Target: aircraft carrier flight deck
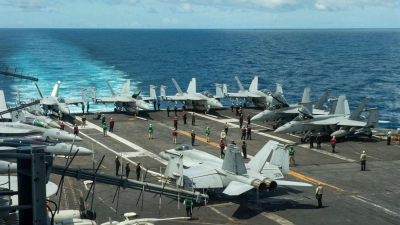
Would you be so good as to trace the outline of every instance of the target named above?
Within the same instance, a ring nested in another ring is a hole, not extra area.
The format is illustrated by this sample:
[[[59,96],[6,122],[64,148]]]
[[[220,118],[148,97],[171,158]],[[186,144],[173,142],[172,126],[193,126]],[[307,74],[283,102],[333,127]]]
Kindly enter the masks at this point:
[[[341,224],[400,224],[400,148],[399,141],[393,141],[390,146],[386,144],[386,140],[377,137],[355,136],[339,140],[336,146],[337,153],[332,153],[329,137],[323,138],[322,149],[310,148],[308,143],[301,143],[299,136],[284,134],[273,134],[272,123],[262,122],[252,122],[252,140],[246,140],[248,157],[247,162],[270,140],[294,146],[296,166],[290,166],[290,175],[285,175],[285,180],[311,183],[312,187],[279,186],[273,191],[265,191],[261,192],[249,191],[237,197],[228,196],[209,191],[210,199],[206,204],[195,204],[193,208],[193,220],[160,221],[156,224]],[[187,124],[183,124],[182,110],[178,109],[178,131],[177,144],[172,144],[172,135],[174,111],[170,111],[170,118],[165,110],[157,111],[140,111],[138,117],[123,113],[105,113],[107,124],[111,117],[115,120],[114,132],[104,137],[100,120],[93,119],[94,113],[85,114],[88,120],[86,128],[81,128],[81,114],[74,114],[66,117],[66,130],[72,132],[72,124],[79,125],[79,136],[84,140],[76,144],[95,150],[94,165],[91,156],[75,157],[70,167],[92,171],[97,166],[104,154],[104,160],[99,168],[98,174],[116,175],[114,159],[119,155],[123,167],[129,161],[131,170],[129,179],[136,179],[135,169],[136,163],[140,162],[142,167],[141,175],[146,174],[145,169],[149,170],[144,181],[161,185],[161,179],[157,174],[164,171],[168,162],[157,155],[164,149],[174,148],[179,144],[191,144],[190,132],[194,130],[196,134],[194,148],[201,150],[216,156],[220,154],[219,141],[221,132],[224,128],[224,122],[228,123],[227,143],[234,140],[240,149],[242,143],[238,117],[230,109],[210,110],[210,116],[195,110],[195,126],[191,126],[191,115],[192,111],[188,111]],[[98,223],[108,222],[109,218],[118,221],[124,220],[123,213],[130,212],[140,213],[140,218],[165,218],[186,216],[185,206],[181,202],[162,196],[160,208],[160,196],[145,192],[139,197],[140,191],[122,188],[116,193],[117,187],[97,183],[94,192],[94,199],[91,194],[86,202],[88,208],[96,211]],[[86,198],[90,184],[84,184],[84,180],[66,177],[64,183],[60,209],[78,209],[80,193]],[[318,183],[322,183],[323,189],[322,208],[317,208],[316,189]],[[246,114],[255,115],[261,111],[255,108],[243,108],[244,125],[247,125]],[[360,155],[364,150],[367,155],[366,171],[360,171]],[[154,128],[153,140],[148,138],[148,127],[151,123]],[[66,158],[56,158],[54,164],[65,166]],[[205,128],[210,127],[210,143],[205,140]],[[61,176],[52,174],[50,180],[58,184]],[[58,195],[50,198],[58,202]]]

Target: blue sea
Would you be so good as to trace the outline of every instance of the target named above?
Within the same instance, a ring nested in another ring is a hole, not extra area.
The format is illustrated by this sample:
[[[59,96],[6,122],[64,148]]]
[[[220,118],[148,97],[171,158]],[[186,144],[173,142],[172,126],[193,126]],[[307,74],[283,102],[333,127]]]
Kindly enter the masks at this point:
[[[197,78],[197,90],[215,92],[215,83],[227,83],[229,92],[235,92],[239,90],[234,77],[238,76],[246,90],[254,76],[259,76],[259,89],[275,90],[275,83],[282,83],[285,97],[291,104],[300,101],[304,87],[310,86],[312,100],[316,101],[327,89],[332,89],[331,98],[346,94],[352,111],[367,96],[371,97],[368,108],[379,107],[380,119],[391,122],[380,126],[394,128],[400,127],[400,105],[399,101],[400,81],[400,29],[278,30],[146,30],[124,29],[0,29],[0,70],[5,71],[6,67],[10,70],[39,78],[38,84],[44,94],[50,94],[56,81],[61,80],[60,97],[81,98],[81,87],[87,88],[87,99],[91,94],[91,87],[98,87],[97,96],[109,97],[110,93],[105,82],[106,78],[113,85],[115,92],[120,92],[126,79],[131,79],[132,89],[141,87],[143,95],[148,95],[150,85],[168,85],[167,94],[171,95],[177,93],[170,78],[175,78],[184,92],[192,77]],[[21,90],[21,98],[26,99],[39,96],[34,83],[0,75],[1,88],[5,91],[7,101],[10,106],[14,106],[17,89]],[[112,111],[113,105],[92,104],[91,110]],[[70,110],[80,112],[80,107],[72,106]],[[223,103],[229,107],[230,100],[224,98]],[[168,105],[173,103],[162,103],[162,107]]]

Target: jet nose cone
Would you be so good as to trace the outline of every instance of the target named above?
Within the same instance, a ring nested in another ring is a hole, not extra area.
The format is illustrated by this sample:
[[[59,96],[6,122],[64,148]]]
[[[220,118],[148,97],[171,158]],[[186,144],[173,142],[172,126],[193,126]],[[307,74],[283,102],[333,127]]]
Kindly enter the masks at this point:
[[[78,136],[76,136],[75,139],[75,141],[82,141],[83,139]]]
[[[159,153],[159,156],[164,159],[167,160],[169,160],[169,155],[166,154],[165,151],[163,151]]]
[[[63,107],[59,110],[64,114],[70,114],[70,112],[69,108],[65,107]]]
[[[263,115],[263,112],[257,114],[251,118],[251,121],[260,121],[264,120],[263,117],[264,113]]]
[[[53,128],[60,128],[59,124],[56,122],[54,121],[52,121],[48,123],[48,127],[49,126]]]
[[[218,102],[217,102],[214,104],[214,108],[223,108],[223,107],[222,103]]]
[[[290,133],[290,131],[289,131],[287,126],[283,125],[285,126],[282,126],[278,128],[273,132],[275,133]]]
[[[136,104],[136,106],[144,110],[149,110],[150,109],[149,104],[145,103],[147,102],[142,101],[138,101]]]
[[[81,156],[92,155],[93,153],[93,151],[89,149],[82,147],[78,147],[79,151],[77,155]]]

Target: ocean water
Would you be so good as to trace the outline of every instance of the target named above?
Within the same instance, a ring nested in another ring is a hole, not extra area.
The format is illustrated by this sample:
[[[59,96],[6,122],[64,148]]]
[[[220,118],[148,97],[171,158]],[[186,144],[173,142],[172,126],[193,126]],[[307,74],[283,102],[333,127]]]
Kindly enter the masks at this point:
[[[113,29],[0,29],[0,70],[4,71],[6,67],[39,78],[38,84],[44,94],[50,94],[56,81],[61,80],[60,97],[81,98],[81,87],[87,88],[87,99],[91,94],[91,87],[98,88],[97,97],[111,95],[104,80],[109,80],[116,92],[120,92],[126,79],[131,79],[132,89],[141,87],[143,95],[148,95],[150,85],[168,85],[167,94],[171,95],[177,93],[170,78],[175,78],[184,92],[192,77],[197,78],[197,91],[209,91],[215,94],[215,83],[227,83],[229,92],[235,92],[239,90],[234,77],[238,76],[246,90],[255,76],[259,76],[259,89],[275,90],[275,83],[283,84],[284,95],[291,104],[300,101],[304,87],[309,86],[311,90],[311,97],[314,102],[329,88],[333,90],[330,98],[345,94],[352,110],[367,96],[371,97],[368,108],[379,107],[380,119],[391,122],[380,126],[394,128],[400,127],[400,29],[288,30],[135,30]],[[10,106],[15,105],[16,89],[21,90],[21,98],[26,99],[39,96],[34,83],[0,75],[0,86],[5,92],[7,101]],[[91,104],[91,110],[109,111],[113,109],[113,105]],[[80,107],[71,106],[71,110],[79,113]],[[229,106],[231,100],[223,99],[224,105]],[[162,107],[174,104],[162,102]]]

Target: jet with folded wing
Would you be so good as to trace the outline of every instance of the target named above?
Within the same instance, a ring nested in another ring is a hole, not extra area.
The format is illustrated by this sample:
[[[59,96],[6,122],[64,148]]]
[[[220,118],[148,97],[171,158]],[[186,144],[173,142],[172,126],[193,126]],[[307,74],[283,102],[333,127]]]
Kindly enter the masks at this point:
[[[243,98],[248,105],[252,103],[258,107],[265,108],[269,106],[282,104],[282,106],[287,106],[288,104],[286,100],[283,96],[282,84],[276,84],[276,92],[274,93],[269,90],[265,89],[261,90],[258,90],[258,76],[254,77],[248,90],[244,89],[238,77],[236,75],[235,79],[237,82],[240,89],[238,93],[227,93],[227,88],[224,88],[224,94],[226,97],[240,99],[238,98]]]
[[[270,140],[246,165],[244,162],[241,153],[236,146],[229,144],[224,160],[202,151],[195,149],[188,145],[182,144],[175,149],[165,150],[159,154],[163,158],[170,161],[169,162],[164,175],[175,180],[177,185],[198,189],[207,188],[220,188],[224,189],[223,193],[232,196],[236,196],[255,188],[261,191],[276,189],[278,185],[297,186],[313,186],[307,183],[280,180],[284,177],[283,174],[289,174],[288,151],[285,146],[275,141]],[[266,161],[273,153],[269,162]],[[282,171],[278,168],[282,166]]]
[[[354,134],[358,129],[376,127],[379,122],[378,117],[378,108],[370,109],[364,109],[364,107],[370,99],[369,97],[365,98],[355,110],[350,115],[346,113],[348,109],[346,97],[342,94],[339,98],[336,108],[335,113],[330,115],[312,115],[312,107],[300,106],[299,109],[300,115],[290,122],[285,124],[274,131],[274,133],[299,133],[311,131],[316,131],[321,133],[321,135],[327,135],[334,136],[338,138]],[[369,115],[368,119],[361,115],[363,110],[369,112]]]
[[[292,118],[292,119],[299,114],[298,110],[299,104],[292,104],[288,105],[280,104],[278,105],[274,105],[269,107],[265,110],[252,117],[250,121],[259,121],[274,120],[278,120]],[[329,88],[319,100],[313,107],[313,115],[327,115],[330,111],[327,106],[323,105],[331,91]],[[303,93],[303,97],[301,103],[307,103],[311,102],[310,97],[310,88],[306,86]],[[282,105],[282,109],[281,106]]]
[[[41,98],[40,99],[40,103],[43,107],[45,113],[46,115],[50,109],[53,113],[57,113],[62,116],[61,117],[65,114],[70,114],[70,111],[68,107],[68,104],[72,104],[76,105],[80,104],[84,104],[86,98],[85,93],[86,89],[82,88],[82,99],[72,99],[59,97],[59,87],[61,83],[59,80],[55,85],[52,92],[50,96],[44,96],[37,83],[35,82],[38,91]],[[19,98],[19,94],[20,92],[18,89],[17,94],[18,103],[20,102]]]
[[[222,88],[222,84],[216,84],[216,96],[214,96],[209,92],[206,91],[198,93],[196,91],[196,78],[192,78],[188,86],[187,92],[183,92],[175,80],[176,79],[171,79],[175,86],[178,92],[176,95],[171,96],[167,96],[165,91],[167,88],[167,86],[161,86],[161,99],[165,101],[169,101],[180,102],[184,104],[188,108],[193,108],[199,110],[204,110],[208,112],[210,108],[222,108],[223,106],[219,100],[219,98],[223,97]]]
[[[106,81],[111,93],[110,97],[97,98],[96,95],[97,88],[92,87],[92,98],[93,102],[106,104],[107,103],[114,103],[115,106],[114,111],[117,112],[125,111],[129,113],[135,113],[139,109],[149,110],[149,106],[148,101],[156,101],[157,98],[155,90],[156,86],[150,84],[150,97],[145,97],[139,96],[141,92],[140,89],[135,90],[133,94],[130,94],[130,80],[128,79],[125,83],[123,88],[121,94],[115,94],[110,84],[106,79]]]

